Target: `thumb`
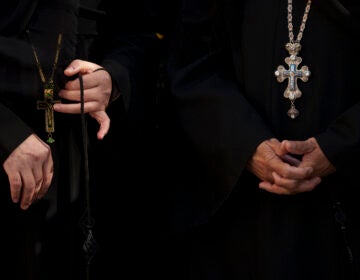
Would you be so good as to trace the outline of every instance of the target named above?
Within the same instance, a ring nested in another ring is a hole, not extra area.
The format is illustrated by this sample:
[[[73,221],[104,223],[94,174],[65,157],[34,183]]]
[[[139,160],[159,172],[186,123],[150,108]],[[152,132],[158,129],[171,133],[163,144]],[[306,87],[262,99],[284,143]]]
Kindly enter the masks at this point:
[[[64,71],[64,74],[67,76],[72,76],[79,73],[81,69],[81,60],[73,60],[67,67]]]
[[[75,75],[79,73],[85,74],[91,72],[92,72],[92,64],[86,61],[78,59],[75,59],[70,63],[64,71],[64,74],[67,76],[71,76]]]
[[[280,144],[290,153],[295,154],[302,155],[306,153],[311,153],[309,152],[313,151],[316,146],[312,141],[295,141],[285,140]]]

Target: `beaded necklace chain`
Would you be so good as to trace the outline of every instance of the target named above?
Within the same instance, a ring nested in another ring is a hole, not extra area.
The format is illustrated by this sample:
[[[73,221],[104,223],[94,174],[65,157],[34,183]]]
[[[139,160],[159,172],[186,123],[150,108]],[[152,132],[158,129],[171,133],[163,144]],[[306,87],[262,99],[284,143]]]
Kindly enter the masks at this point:
[[[293,17],[293,7],[292,0],[288,0],[287,11],[287,15],[289,38],[289,42],[284,46],[289,53],[289,57],[285,57],[285,62],[289,67],[289,69],[285,69],[283,65],[278,66],[275,72],[276,77],[278,82],[282,82],[286,79],[288,79],[288,85],[284,92],[284,97],[289,99],[291,103],[290,108],[287,113],[290,118],[295,119],[299,115],[299,111],[295,108],[295,100],[301,97],[302,94],[297,84],[297,79],[301,79],[303,82],[307,82],[309,77],[310,77],[311,73],[307,66],[302,66],[301,69],[298,69],[298,65],[302,62],[302,58],[297,55],[301,49],[301,44],[300,44],[308,17],[312,1],[308,0],[305,9],[300,27],[295,42],[294,40],[293,25],[292,21]]]

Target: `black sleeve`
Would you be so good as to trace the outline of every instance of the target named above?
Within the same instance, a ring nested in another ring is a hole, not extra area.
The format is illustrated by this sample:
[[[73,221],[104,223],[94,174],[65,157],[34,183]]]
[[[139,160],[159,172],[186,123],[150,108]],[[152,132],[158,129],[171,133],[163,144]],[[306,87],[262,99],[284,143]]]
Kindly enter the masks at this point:
[[[3,162],[15,148],[33,132],[31,128],[18,116],[18,113],[11,109],[8,103],[19,102],[18,97],[23,98],[22,93],[26,87],[31,88],[32,84],[31,80],[35,80],[36,74],[31,68],[32,62],[31,52],[29,53],[29,46],[24,42],[15,38],[9,38],[0,34],[0,111],[0,150],[1,162]],[[19,72],[19,65],[23,66]]]
[[[248,161],[258,145],[263,141],[273,136],[257,113],[242,94],[242,90],[236,82],[233,71],[231,50],[222,35],[225,30],[220,23],[216,9],[210,1],[203,0],[196,8],[190,0],[183,1],[182,18],[175,34],[167,69],[171,92],[174,98],[176,112],[181,128],[185,134],[185,139],[189,141],[194,158],[200,158],[199,165],[194,168],[204,175],[194,184],[195,177],[191,178],[188,184],[192,185],[182,197],[186,200],[182,209],[190,209],[188,216],[182,212],[184,223],[200,224],[206,222],[219,208],[231,193],[236,184],[239,177],[246,167]]]
[[[13,150],[31,134],[34,132],[28,126],[12,112],[6,107],[0,103],[0,128],[1,132],[0,137],[0,162],[3,163]]]
[[[98,31],[99,35],[94,44],[94,60],[103,66],[110,74],[114,82],[114,87],[112,101],[121,95],[125,104],[127,111],[132,110],[133,104],[137,102],[138,97],[134,96],[141,91],[140,86],[146,84],[153,83],[156,78],[154,75],[159,62],[159,57],[162,43],[159,34],[163,33],[164,26],[163,21],[163,11],[169,4],[164,1],[159,0],[148,1],[137,0],[133,1],[123,1],[119,3],[120,7],[113,7],[111,1],[103,1],[99,8],[107,14],[98,24]]]

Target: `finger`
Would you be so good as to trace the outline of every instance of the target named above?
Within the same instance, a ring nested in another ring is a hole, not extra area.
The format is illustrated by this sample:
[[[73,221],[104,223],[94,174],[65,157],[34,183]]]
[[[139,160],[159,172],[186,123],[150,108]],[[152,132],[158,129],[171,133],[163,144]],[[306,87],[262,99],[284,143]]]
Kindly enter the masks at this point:
[[[57,112],[73,114],[77,114],[81,113],[81,104],[79,103],[72,103],[68,104],[62,103],[56,103],[58,104],[54,104],[53,109]],[[101,109],[105,109],[105,106],[99,106],[99,103],[95,101],[88,101],[84,103],[84,113],[92,112],[96,111],[100,111]]]
[[[11,196],[12,200],[14,203],[18,203],[20,201],[22,184],[21,176],[19,172],[14,172],[8,177],[9,181]]]
[[[33,204],[36,200],[40,199],[40,196],[39,196],[41,188],[42,188],[42,180],[41,180],[36,184],[34,193],[32,198],[32,202]]]
[[[101,99],[105,99],[105,97],[103,97],[99,91],[100,90],[93,88],[95,89],[85,89],[84,92],[84,102],[92,101],[101,102],[106,102]],[[76,102],[80,102],[81,97],[80,95],[80,91],[78,90],[62,90],[59,94],[60,97],[69,101]],[[57,103],[53,105],[60,104],[62,103]]]
[[[280,195],[290,195],[289,190],[287,189],[272,183],[263,181],[265,182],[263,182],[259,183],[259,188],[270,193],[272,193]]]
[[[280,160],[273,160],[275,161],[271,162],[271,166],[270,166],[276,173],[281,175],[283,177],[289,179],[294,179],[298,180],[300,179],[304,179],[310,176],[313,170],[314,169],[310,166],[304,166],[302,167],[294,166],[284,161]]]
[[[274,183],[264,181],[260,183],[259,184],[259,188],[269,192],[281,195],[292,195],[300,193],[312,191],[321,181],[321,177],[316,177],[306,180],[300,180],[296,182],[292,180],[287,180],[276,174],[273,174],[274,179]]]
[[[43,179],[43,174],[41,169],[34,169],[33,172],[35,180],[35,186],[33,195],[32,200],[33,201],[34,201],[38,199],[39,193],[42,187]]]
[[[99,67],[99,65],[86,61],[78,59],[74,60],[73,60],[64,71],[64,74],[67,76],[72,76],[77,74],[80,73],[84,74],[92,72],[97,68]]]
[[[289,188],[268,182],[262,182],[259,184],[259,188],[264,190],[268,192],[280,195],[295,195],[300,193],[312,191],[318,184],[316,182],[312,182],[310,181],[315,181],[315,179],[311,179],[303,182],[301,186],[299,186],[296,188]]]
[[[51,154],[50,155],[47,161],[46,160],[43,166],[43,178],[41,187],[38,193],[38,199],[40,199],[44,197],[44,196],[47,192],[51,184],[53,176],[53,162]]]
[[[311,153],[309,152],[313,151],[316,146],[313,142],[309,141],[293,141],[285,140],[281,143],[281,147],[282,147],[288,151],[288,153],[302,155],[306,153]]]
[[[288,153],[288,152],[285,148],[280,145],[281,144],[278,139],[274,138],[272,138],[266,141],[266,143],[274,150],[277,155],[281,157],[282,156]]]
[[[34,177],[33,172],[26,169],[26,171],[25,169],[21,175],[22,181],[21,199],[20,206],[23,210],[24,210],[28,209],[32,202],[35,191],[36,181]]]
[[[85,90],[92,89],[90,88],[95,88],[99,86],[99,79],[93,76],[95,75],[99,75],[99,74],[95,72],[93,75],[93,73],[84,75],[82,75],[83,81],[83,86]],[[76,91],[78,95],[79,93],[80,87],[80,83],[79,79],[75,79],[73,80],[67,81],[64,87],[65,90],[74,91]],[[60,96],[62,96],[63,92],[63,90],[60,90],[59,93]]]
[[[271,148],[275,150],[280,144],[279,140],[275,138],[271,138],[267,140],[266,139],[266,144],[270,146]]]
[[[282,156],[281,155],[281,159],[285,162],[288,163],[293,166],[299,166],[301,162],[300,160],[294,157],[287,154],[286,154]]]
[[[103,99],[105,100],[106,98],[98,87],[94,86],[96,87],[86,87],[84,90],[84,101],[99,101]],[[75,101],[80,102],[81,97],[80,93],[80,89],[79,89],[73,88],[75,89],[64,89],[59,91],[58,95],[62,98],[71,101]]]
[[[95,112],[91,112],[89,115],[95,119],[99,123],[100,127],[97,134],[97,138],[100,140],[103,139],[108,132],[110,128],[110,119],[106,112],[104,111],[97,111]]]
[[[76,102],[80,102],[81,97],[80,95],[80,91],[79,89],[76,89],[72,90],[63,90],[59,91],[58,96],[69,101]],[[85,89],[84,94],[84,102],[86,97],[87,100],[88,96],[88,90],[86,90]],[[62,103],[57,103],[53,105],[60,104]],[[85,92],[85,91],[86,91],[86,95]]]
[[[285,178],[274,172],[273,175],[274,180],[274,184],[288,190],[290,194],[294,194],[302,192],[307,192],[312,190],[319,184],[321,180],[320,177],[317,177],[309,179],[299,180],[289,179]]]
[[[81,70],[81,64],[82,66],[81,60],[73,60],[64,71],[64,74],[67,76],[72,76],[78,74]]]
[[[33,166],[32,171],[32,173],[35,180],[37,187],[41,181],[42,183],[43,177],[43,172],[42,168],[39,163],[37,163]]]

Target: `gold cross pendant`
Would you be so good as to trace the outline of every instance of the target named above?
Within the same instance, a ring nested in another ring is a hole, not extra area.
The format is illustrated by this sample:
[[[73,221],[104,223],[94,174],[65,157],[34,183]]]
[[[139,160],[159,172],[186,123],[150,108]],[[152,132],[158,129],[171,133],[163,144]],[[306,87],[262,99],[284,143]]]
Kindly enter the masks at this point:
[[[54,100],[53,95],[54,97],[54,88],[53,83],[50,83],[44,86],[44,100],[41,100],[37,101],[37,109],[40,110],[45,110],[45,129],[48,134],[48,137],[47,142],[51,144],[51,143],[55,142],[54,138],[52,137],[52,133],[55,131],[54,114],[53,104],[62,102],[59,100]]]

